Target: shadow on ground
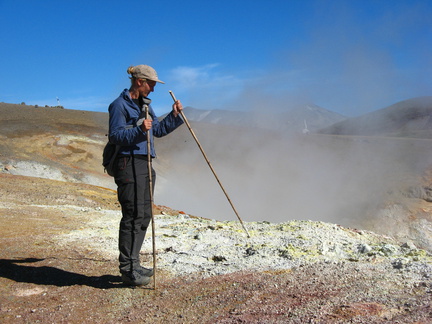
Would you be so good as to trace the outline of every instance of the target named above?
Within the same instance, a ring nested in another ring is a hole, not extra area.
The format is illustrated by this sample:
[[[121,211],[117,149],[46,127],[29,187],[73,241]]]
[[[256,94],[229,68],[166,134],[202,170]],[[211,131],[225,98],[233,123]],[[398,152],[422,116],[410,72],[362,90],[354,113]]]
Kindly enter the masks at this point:
[[[24,259],[0,259],[0,276],[6,278],[19,282],[23,282],[44,285],[52,285],[60,287],[78,285],[90,286],[90,287],[102,289],[117,288],[122,288],[124,287],[119,276],[108,275],[98,276],[87,276],[82,274],[66,271],[55,267],[45,266],[39,266],[27,265],[30,264],[46,260],[45,259],[31,258],[26,258]]]

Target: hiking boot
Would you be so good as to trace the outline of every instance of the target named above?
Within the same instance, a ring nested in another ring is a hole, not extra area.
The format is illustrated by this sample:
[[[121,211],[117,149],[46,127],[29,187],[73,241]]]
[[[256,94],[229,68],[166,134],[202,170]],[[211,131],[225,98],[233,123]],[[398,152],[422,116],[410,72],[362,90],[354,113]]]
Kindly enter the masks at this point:
[[[140,275],[148,277],[152,277],[154,274],[154,270],[151,268],[145,268],[141,266],[139,266],[139,268],[134,271],[137,271]]]
[[[121,277],[122,281],[125,285],[138,286],[144,286],[149,284],[150,282],[150,277],[142,275],[137,271],[135,269],[134,271],[126,273],[122,273]]]

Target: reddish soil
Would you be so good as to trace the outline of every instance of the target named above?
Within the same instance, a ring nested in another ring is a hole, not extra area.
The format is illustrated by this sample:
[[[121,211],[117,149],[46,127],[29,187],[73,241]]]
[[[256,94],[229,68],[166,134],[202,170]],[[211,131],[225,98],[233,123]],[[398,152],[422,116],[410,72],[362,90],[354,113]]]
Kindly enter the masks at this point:
[[[406,270],[378,264],[353,262],[312,264],[284,271],[250,273],[242,272],[206,278],[200,275],[174,277],[170,274],[157,271],[156,287],[129,288],[121,284],[117,269],[117,259],[109,259],[87,246],[83,239],[72,244],[59,244],[58,235],[82,228],[88,223],[85,213],[72,213],[60,206],[70,205],[86,208],[119,209],[114,191],[105,188],[75,183],[55,181],[0,173],[0,223],[0,323],[252,323],[432,323],[432,285],[430,272],[416,277]],[[0,138],[0,156],[4,165],[10,160],[38,161],[58,167],[62,164],[66,173],[92,172],[101,176],[100,156],[102,145],[98,144],[81,152],[75,142],[63,147],[55,144],[55,136],[67,133],[91,137],[97,133],[102,138],[107,126],[107,114],[28,107],[1,103]],[[151,255],[142,254],[143,259],[151,264]],[[158,206],[159,210],[169,213],[169,208]]]
[[[429,323],[432,318],[432,288],[429,274],[424,274],[423,280],[410,280],[408,272],[376,265],[351,262],[310,264],[303,267],[281,271],[254,273],[240,272],[227,275],[204,278],[197,274],[193,276],[173,277],[168,273],[157,272],[155,290],[152,282],[148,287],[132,288],[123,286],[117,272],[117,263],[115,259],[106,259],[97,252],[87,248],[85,242],[62,246],[53,237],[85,225],[86,219],[79,215],[66,215],[62,210],[37,207],[43,205],[75,204],[86,207],[116,208],[115,192],[99,187],[1,174],[0,193],[2,197],[7,197],[4,208],[0,209],[1,226],[0,289],[0,321],[4,323],[175,323],[368,323]],[[143,258],[151,263],[151,256],[143,254]],[[168,208],[158,206],[165,212],[169,212]]]

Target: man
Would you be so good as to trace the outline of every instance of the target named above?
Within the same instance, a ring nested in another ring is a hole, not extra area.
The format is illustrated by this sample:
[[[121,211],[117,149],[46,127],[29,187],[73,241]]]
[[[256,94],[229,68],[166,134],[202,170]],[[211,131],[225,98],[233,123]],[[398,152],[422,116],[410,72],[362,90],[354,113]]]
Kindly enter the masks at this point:
[[[130,74],[131,84],[130,88],[123,91],[117,99],[113,101],[109,107],[109,140],[120,147],[115,163],[114,172],[115,181],[118,187],[117,192],[122,211],[119,233],[119,267],[123,282],[128,285],[138,286],[148,284],[153,273],[153,269],[147,269],[141,266],[139,255],[151,217],[152,204],[150,194],[149,172],[152,172],[153,193],[156,176],[154,169],[148,170],[148,159],[156,158],[153,137],[161,137],[170,133],[184,122],[178,115],[183,108],[180,101],[176,101],[172,106],[172,110],[163,120],[159,121],[149,103],[148,95],[153,92],[157,83],[165,83],[159,80],[155,70],[146,64],[128,67],[127,73]],[[144,109],[147,104],[150,118],[146,120]],[[147,140],[151,143],[150,152],[147,152]]]

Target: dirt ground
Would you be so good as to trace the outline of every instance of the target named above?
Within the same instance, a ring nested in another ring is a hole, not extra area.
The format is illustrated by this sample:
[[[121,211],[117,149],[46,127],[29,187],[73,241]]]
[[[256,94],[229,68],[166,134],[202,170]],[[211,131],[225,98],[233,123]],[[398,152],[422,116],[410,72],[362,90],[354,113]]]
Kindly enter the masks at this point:
[[[84,214],[69,215],[61,206],[74,204],[83,207],[96,207],[112,209],[118,208],[114,191],[99,187],[26,177],[1,174],[0,193],[4,200],[0,213],[1,222],[0,293],[0,322],[5,323],[191,323],[422,323],[430,323],[432,319],[432,290],[430,274],[425,273],[421,280],[412,280],[407,272],[370,263],[366,264],[353,262],[312,264],[284,271],[252,273],[240,272],[227,275],[204,278],[198,274],[175,278],[168,273],[157,272],[155,290],[152,282],[148,287],[132,288],[123,286],[117,271],[117,261],[103,256],[87,247],[85,241],[66,245],[59,244],[53,237],[86,225],[86,219]],[[158,206],[155,212],[171,212],[166,207]],[[151,256],[143,254],[143,259],[151,263]],[[60,206],[55,208],[42,207],[51,205]]]
[[[115,191],[96,186],[0,173],[0,323],[240,323],[432,323],[432,293],[431,274],[401,269],[373,262],[368,263],[352,262],[308,264],[302,267],[272,272],[239,272],[220,276],[204,277],[199,274],[175,277],[157,270],[155,287],[130,288],[123,286],[118,275],[117,260],[103,255],[84,240],[78,240],[71,244],[59,242],[59,235],[84,228],[89,224],[88,214],[78,210],[87,208],[118,209]],[[92,174],[102,177],[99,159],[107,123],[107,114],[2,104],[0,120],[1,132],[0,156],[2,161],[35,161],[58,168],[77,178],[82,174]],[[62,142],[61,134],[85,137],[97,141],[93,146],[79,139]],[[162,211],[176,215],[180,212],[156,205],[155,214]],[[151,265],[151,255],[142,254],[142,259]]]

